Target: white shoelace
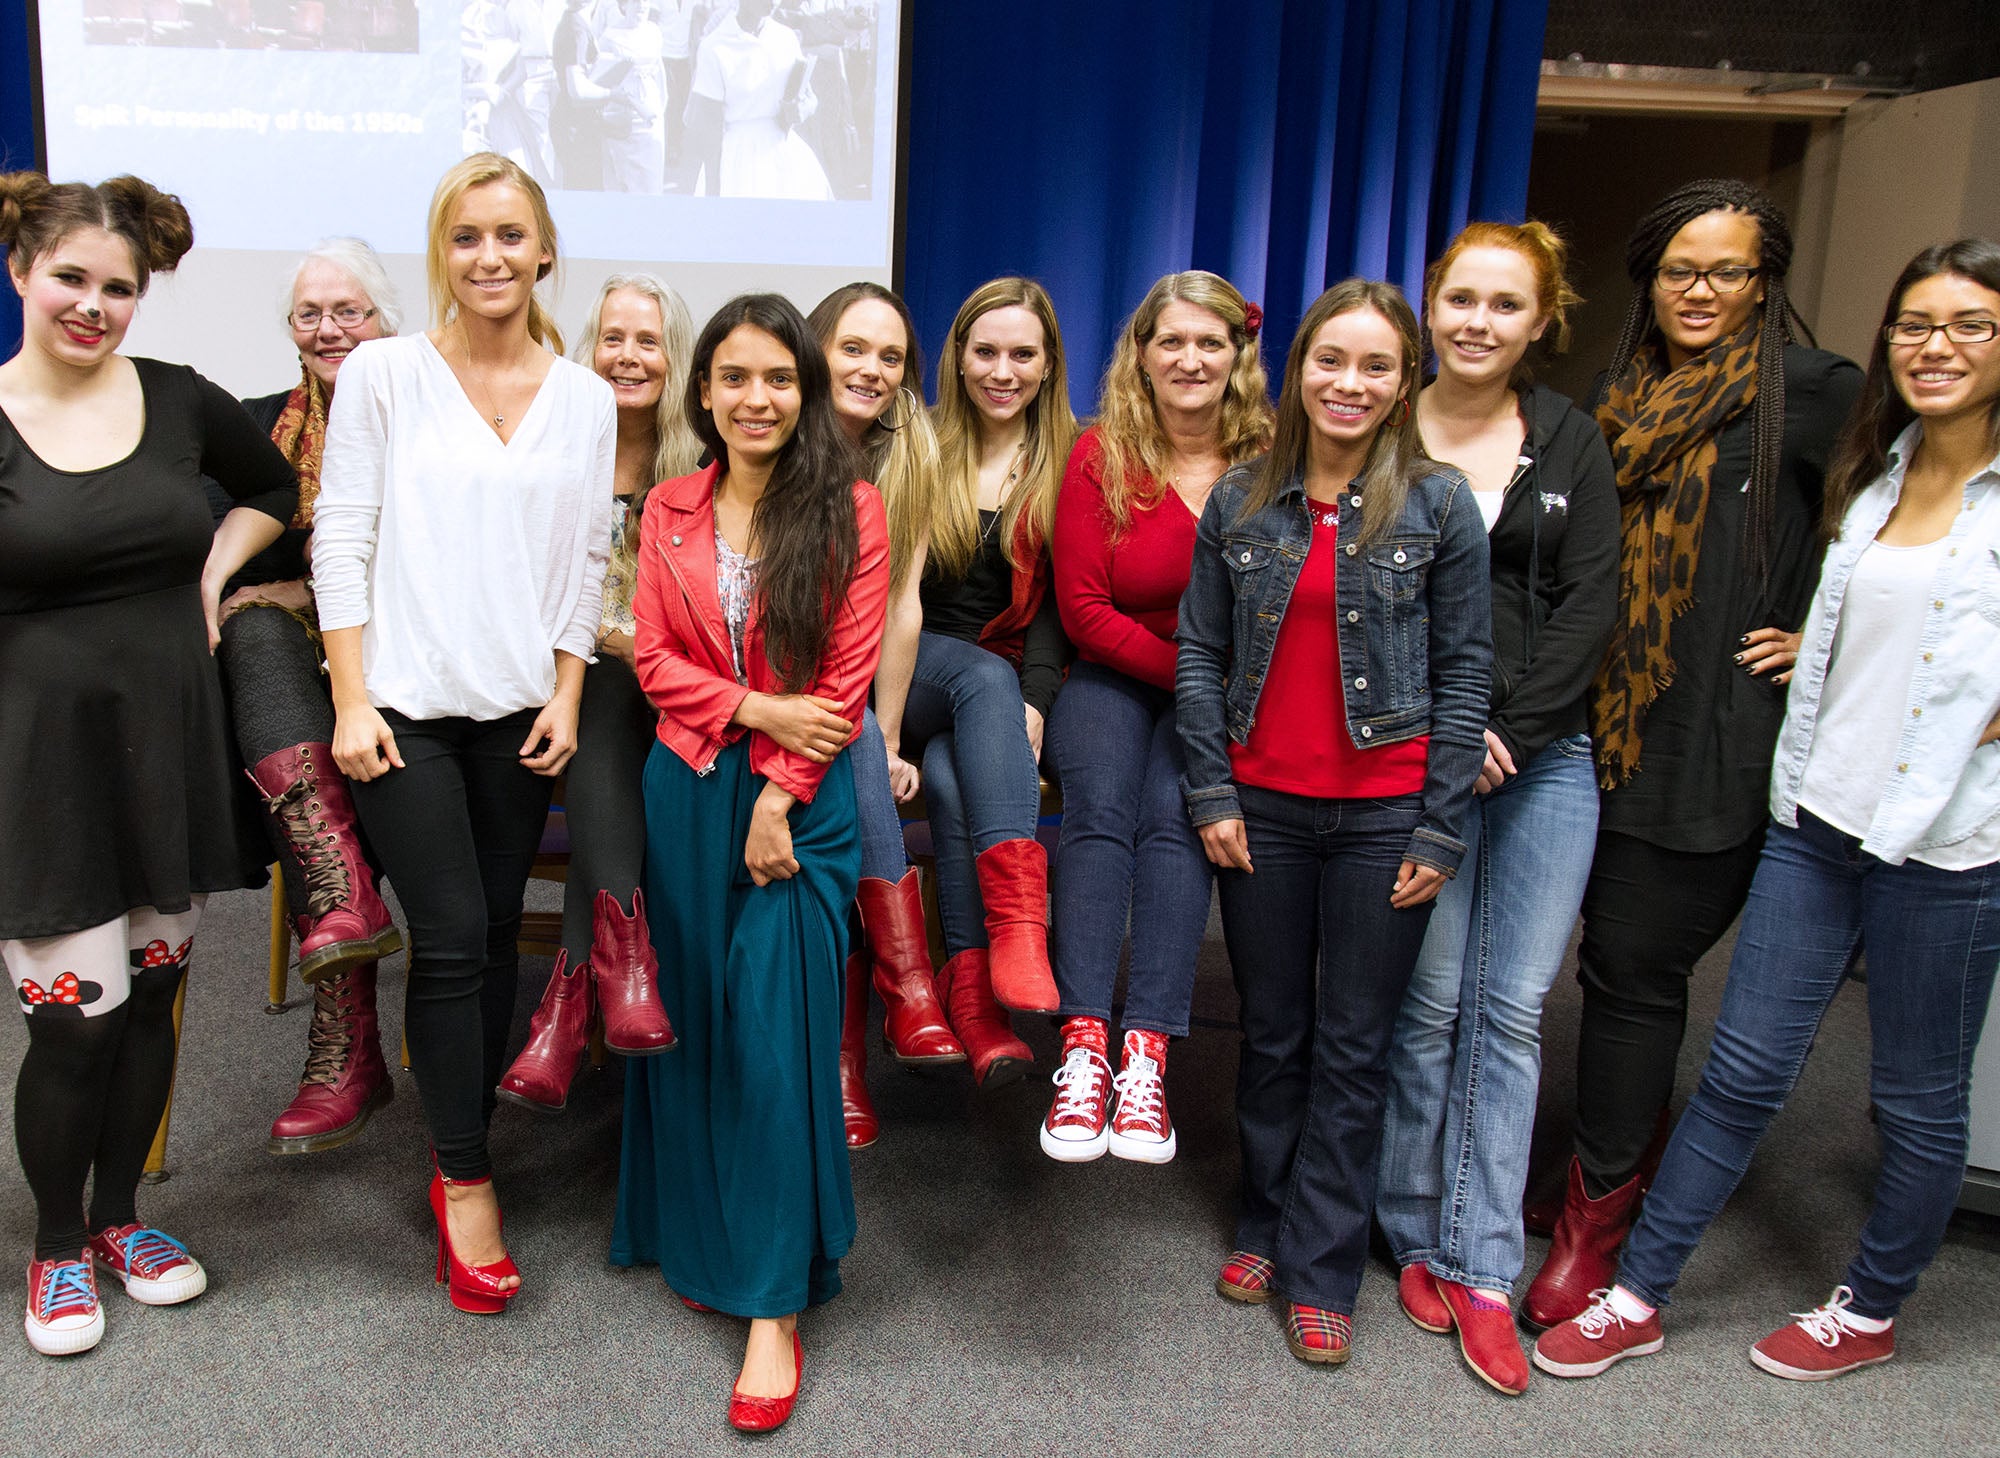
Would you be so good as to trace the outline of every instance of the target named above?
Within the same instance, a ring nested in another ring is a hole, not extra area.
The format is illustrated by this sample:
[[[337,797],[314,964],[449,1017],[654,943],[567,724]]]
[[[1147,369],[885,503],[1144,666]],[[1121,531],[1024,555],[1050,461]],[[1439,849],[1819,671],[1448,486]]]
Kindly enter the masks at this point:
[[[1623,1328],[1627,1323],[1612,1307],[1610,1289],[1602,1288],[1592,1293],[1593,1304],[1576,1319],[1580,1334],[1591,1340],[1599,1340],[1613,1327]]]
[[[1164,1087],[1158,1064],[1152,1059],[1144,1056],[1132,1056],[1113,1081],[1120,1100],[1120,1120],[1138,1120],[1157,1130],[1163,1122]]]
[[[1830,1349],[1836,1347],[1844,1334],[1873,1335],[1850,1323],[1848,1309],[1854,1297],[1853,1291],[1845,1284],[1835,1289],[1828,1302],[1810,1312],[1793,1314],[1798,1325],[1819,1344]]]
[[[1076,1046],[1069,1051],[1060,1067],[1052,1076],[1052,1083],[1059,1090],[1048,1121],[1053,1125],[1069,1118],[1088,1118],[1094,1121],[1103,1098],[1102,1083],[1109,1066],[1087,1046]]]

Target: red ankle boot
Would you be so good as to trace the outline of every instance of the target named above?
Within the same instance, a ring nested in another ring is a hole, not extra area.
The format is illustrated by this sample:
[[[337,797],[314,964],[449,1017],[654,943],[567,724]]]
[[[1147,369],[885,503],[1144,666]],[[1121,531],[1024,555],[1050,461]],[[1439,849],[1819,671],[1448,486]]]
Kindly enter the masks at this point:
[[[905,1065],[920,1066],[965,1062],[965,1053],[952,1035],[937,998],[917,871],[912,867],[898,882],[863,877],[856,898],[874,966],[873,985],[885,1003],[884,1037],[895,1057]]]
[[[954,1033],[966,1051],[977,1085],[994,1088],[1016,1079],[1034,1062],[1031,1048],[1015,1036],[1007,1015],[995,999],[989,976],[987,948],[973,948],[952,957],[938,975],[938,990]]]
[[[567,1094],[585,1047],[596,1008],[591,965],[586,962],[568,970],[566,951],[559,951],[544,995],[532,1018],[527,1042],[496,1087],[496,1095],[505,1101],[541,1111],[560,1112],[566,1105]]]
[[[1048,885],[1046,849],[1034,839],[1018,839],[1001,842],[976,856],[975,867],[984,908],[993,996],[1006,1007],[1025,1012],[1056,1012],[1061,1002],[1048,961],[1047,936]]]
[[[846,1143],[851,1150],[873,1145],[879,1134],[879,1122],[866,1086],[866,1032],[869,990],[868,958],[856,951],[846,961],[843,1028],[838,1062]]]
[[[283,834],[287,855],[300,879],[310,925],[299,943],[299,975],[309,985],[342,968],[372,961],[401,949],[403,941],[377,891],[373,872],[362,852],[347,782],[335,765],[330,745],[307,743],[274,752],[246,771]]]
[[[1551,1249],[1523,1300],[1523,1314],[1532,1325],[1546,1329],[1574,1319],[1590,1306],[1593,1292],[1610,1287],[1615,1281],[1617,1253],[1637,1213],[1641,1190],[1637,1175],[1596,1200],[1587,1195],[1580,1161],[1571,1159],[1565,1204],[1553,1234]]]
[[[393,1091],[379,1043],[375,995],[378,963],[370,962],[325,974],[315,986],[313,1015],[308,1034],[308,1057],[296,1096],[272,1124],[266,1148],[277,1155],[303,1154],[335,1148],[356,1137],[374,1111],[392,1101]]]
[[[679,1042],[661,1003],[657,985],[658,965],[645,919],[642,893],[635,888],[632,914],[626,914],[610,891],[598,891],[595,904],[594,938],[590,961],[603,1018],[605,1047],[629,1057],[667,1052]]]

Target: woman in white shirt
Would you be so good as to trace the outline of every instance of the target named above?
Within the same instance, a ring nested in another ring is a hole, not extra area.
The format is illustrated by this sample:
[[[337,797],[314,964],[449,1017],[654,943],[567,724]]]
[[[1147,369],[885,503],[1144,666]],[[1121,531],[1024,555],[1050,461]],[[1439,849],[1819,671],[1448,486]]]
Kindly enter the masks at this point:
[[[1865,952],[1873,1061],[1870,1090],[1883,1152],[1873,1207],[1843,1282],[1825,1303],[1756,1343],[1750,1359],[1777,1377],[1816,1381],[1894,1356],[1894,1318],[1938,1250],[1964,1174],[1971,1071],[2000,956],[2000,635],[2000,243],[1966,240],[1922,252],[1897,281],[1826,496],[1827,557],[1805,625],[1773,768],[1770,827],[1740,929],[1707,1068],[1671,1140],[1621,1262],[1617,1286],[1538,1342],[1535,1363],[1556,1376],[1584,1377],[1662,1346],[1658,1316],[1695,1245],[1741,1179],[1760,1138],[1795,1083],[1823,1015],[1857,954]]]
[[[405,1029],[438,1168],[430,1194],[440,1233],[439,1276],[461,1310],[500,1312],[521,1283],[502,1242],[485,1136],[514,1004],[522,897],[557,775],[574,752],[583,670],[596,642],[610,522],[616,430],[612,389],[588,369],[560,358],[561,340],[534,288],[555,269],[557,239],[542,190],[517,163],[483,152],[447,171],[431,201],[427,274],[435,327],[429,333],[371,342],[349,356],[328,428],[314,549],[319,609],[336,709],[334,757],[351,782],[358,813],[406,913],[413,946]]]

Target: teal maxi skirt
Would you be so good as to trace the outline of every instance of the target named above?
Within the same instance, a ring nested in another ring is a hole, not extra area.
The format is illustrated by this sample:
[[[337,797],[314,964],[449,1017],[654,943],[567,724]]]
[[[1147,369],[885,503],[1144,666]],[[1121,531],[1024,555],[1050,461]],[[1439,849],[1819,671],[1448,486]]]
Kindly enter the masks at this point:
[[[837,1263],[850,1247],[856,1226],[838,1075],[847,920],[859,879],[860,843],[851,768],[845,753],[833,761],[813,802],[794,807],[790,824],[798,875],[758,888],[742,859],[752,808],[767,781],[750,770],[746,737],[723,751],[710,773],[698,775],[664,745],[654,744],[645,770],[646,902],[664,1007],[682,1042],[675,1051],[628,1061],[619,1189],[610,1256],[615,1265],[655,1263],[675,1293],[736,1316],[777,1318],[830,1299],[841,1289]]]

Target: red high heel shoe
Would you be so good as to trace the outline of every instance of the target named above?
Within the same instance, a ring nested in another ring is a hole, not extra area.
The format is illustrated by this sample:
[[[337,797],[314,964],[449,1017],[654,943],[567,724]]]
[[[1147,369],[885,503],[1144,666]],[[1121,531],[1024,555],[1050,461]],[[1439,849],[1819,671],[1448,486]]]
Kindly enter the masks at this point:
[[[760,1397],[743,1394],[733,1384],[729,1403],[729,1421],[735,1429],[745,1432],[768,1432],[782,1426],[791,1415],[797,1399],[802,1372],[802,1345],[795,1327],[792,1341],[795,1365],[795,1378],[792,1392],[782,1397]]]
[[[519,1271],[509,1255],[486,1265],[471,1265],[460,1260],[452,1245],[446,1219],[446,1184],[464,1186],[490,1183],[490,1179],[478,1181],[449,1181],[435,1171],[429,1192],[430,1204],[438,1226],[439,1243],[436,1282],[447,1285],[451,1302],[457,1309],[476,1314],[497,1314],[505,1311],[508,1301],[518,1294],[519,1286],[504,1288],[501,1283],[509,1278],[519,1278]]]

